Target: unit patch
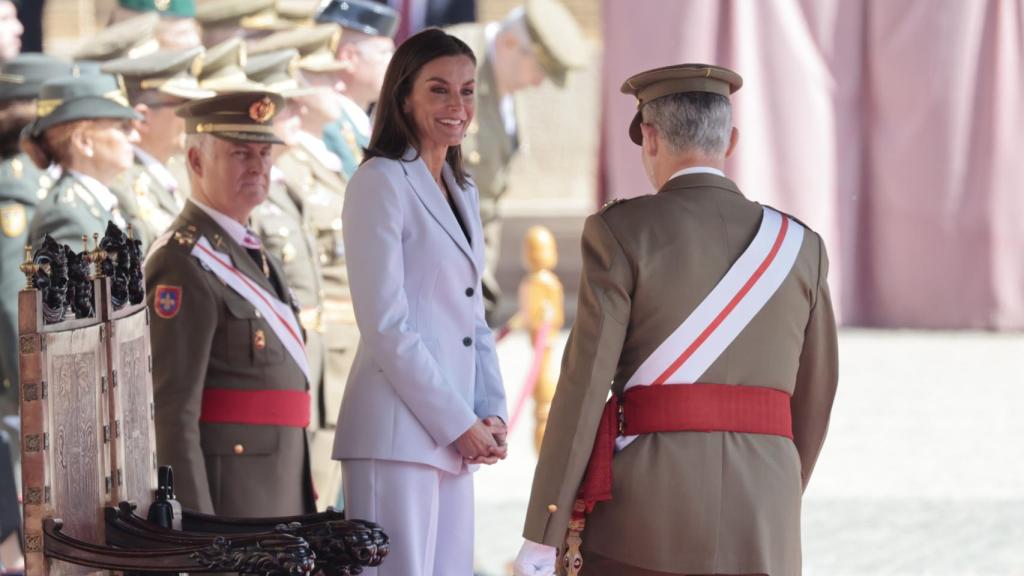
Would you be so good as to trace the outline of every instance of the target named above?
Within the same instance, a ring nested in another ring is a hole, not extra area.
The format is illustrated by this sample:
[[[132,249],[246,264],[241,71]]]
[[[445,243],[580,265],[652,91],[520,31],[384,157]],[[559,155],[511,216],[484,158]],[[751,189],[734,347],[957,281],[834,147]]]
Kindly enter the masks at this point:
[[[181,307],[182,295],[182,290],[180,286],[157,285],[155,295],[155,311],[158,316],[165,319],[170,319],[176,316]]]

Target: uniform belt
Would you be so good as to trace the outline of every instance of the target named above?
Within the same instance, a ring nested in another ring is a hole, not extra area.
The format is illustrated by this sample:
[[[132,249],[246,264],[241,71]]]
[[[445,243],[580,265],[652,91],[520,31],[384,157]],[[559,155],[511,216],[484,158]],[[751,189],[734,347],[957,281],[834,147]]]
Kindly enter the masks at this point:
[[[684,385],[639,386],[628,389],[620,400],[618,396],[613,395],[606,405],[602,415],[590,460],[580,490],[580,497],[589,513],[597,502],[612,499],[612,464],[616,437],[661,432],[693,431],[698,432],[721,431],[781,436],[792,439],[792,423],[789,394],[776,389],[761,387],[699,383]]]
[[[219,388],[206,388],[203,393],[201,414],[199,420],[204,423],[221,423],[263,425],[306,428],[310,422],[311,406],[311,398],[308,392],[297,390],[250,390]]]

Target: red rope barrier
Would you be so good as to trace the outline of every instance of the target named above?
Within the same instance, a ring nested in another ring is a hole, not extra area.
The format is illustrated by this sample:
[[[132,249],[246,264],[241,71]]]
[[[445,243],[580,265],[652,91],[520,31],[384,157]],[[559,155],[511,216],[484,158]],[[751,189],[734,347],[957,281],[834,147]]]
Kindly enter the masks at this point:
[[[538,332],[534,345],[533,357],[531,365],[518,399],[508,427],[510,433],[514,430],[525,405],[527,399],[532,395],[538,381],[541,368],[544,356],[544,351],[548,345],[551,329],[551,324],[550,320],[545,320]]]

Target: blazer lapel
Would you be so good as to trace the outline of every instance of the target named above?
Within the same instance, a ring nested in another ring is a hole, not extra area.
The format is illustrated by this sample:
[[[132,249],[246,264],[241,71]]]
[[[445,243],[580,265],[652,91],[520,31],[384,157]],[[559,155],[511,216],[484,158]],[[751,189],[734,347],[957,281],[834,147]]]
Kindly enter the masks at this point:
[[[443,193],[438,187],[422,158],[412,160],[417,152],[411,147],[403,157],[401,165],[409,182],[415,193],[431,215],[441,226],[472,263],[475,269],[477,265],[470,246],[450,207],[446,201]],[[452,193],[456,195],[461,194],[461,189],[456,186]]]
[[[227,233],[210,217],[200,208],[189,201],[182,213],[188,212],[186,218],[195,223],[199,231],[203,236],[207,237],[214,249],[222,253],[228,254],[234,267],[269,293],[276,296],[277,292],[270,281],[263,273],[246,250],[229,237]]]
[[[469,247],[472,254],[471,259],[475,268],[479,269],[478,263],[483,261],[483,231],[477,224],[479,216],[470,202],[467,190],[459,186],[455,178],[454,173],[450,166],[446,163],[443,168],[442,174],[452,196],[455,207],[468,230],[469,238]],[[461,229],[456,221],[457,230],[461,233]],[[461,237],[465,239],[465,233]]]

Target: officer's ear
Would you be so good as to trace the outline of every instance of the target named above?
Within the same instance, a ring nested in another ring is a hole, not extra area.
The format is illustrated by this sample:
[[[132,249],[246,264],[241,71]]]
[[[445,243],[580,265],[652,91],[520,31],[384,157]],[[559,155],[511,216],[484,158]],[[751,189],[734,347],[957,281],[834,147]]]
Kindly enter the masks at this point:
[[[198,146],[190,146],[186,152],[187,163],[191,172],[197,176],[201,176],[203,169],[203,156],[202,152]]]
[[[135,128],[140,134],[148,132],[149,125],[148,124],[148,115],[151,109],[146,104],[138,103],[133,108],[142,118],[132,121]]]
[[[657,155],[660,143],[659,133],[656,127],[652,124],[645,122],[641,122],[640,127],[642,134],[642,140],[641,145],[645,154],[652,157]]]
[[[727,159],[729,157],[733,154],[735,149],[738,142],[739,136],[739,132],[737,128],[733,127],[730,134],[730,141],[725,155]]]

